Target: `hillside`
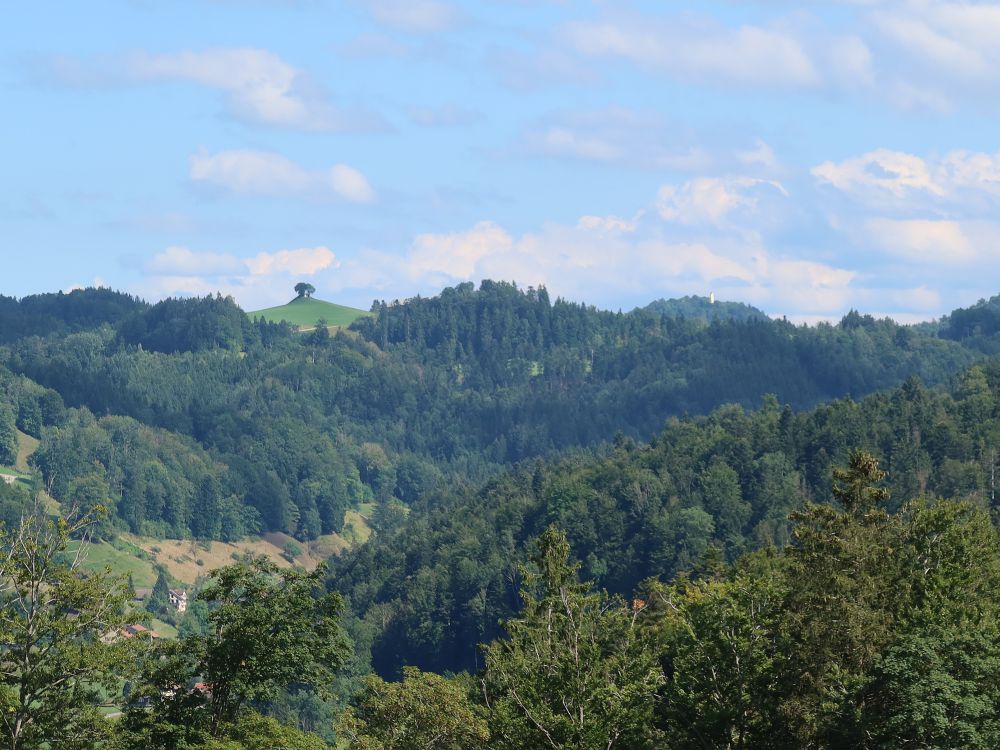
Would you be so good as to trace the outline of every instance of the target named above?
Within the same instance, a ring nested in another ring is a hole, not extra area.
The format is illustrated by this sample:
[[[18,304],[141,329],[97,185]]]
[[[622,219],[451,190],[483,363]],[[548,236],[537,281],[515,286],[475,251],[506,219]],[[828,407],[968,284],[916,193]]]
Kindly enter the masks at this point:
[[[9,372],[0,371],[0,384],[9,406],[0,410],[0,431],[14,437],[14,427],[41,440],[34,462],[54,499],[112,497],[110,526],[142,537],[197,538],[229,542],[276,531],[307,541],[344,532],[346,514],[369,502],[386,511],[372,515],[375,530],[393,525],[393,502],[410,505],[444,484],[474,488],[516,462],[599,446],[617,434],[644,441],[659,433],[669,417],[704,414],[728,402],[754,409],[768,393],[795,409],[846,396],[859,397],[915,377],[929,385],[945,383],[984,355],[961,341],[949,340],[853,312],[838,324],[807,327],[770,319],[705,322],[640,310],[618,314],[559,299],[551,301],[544,289],[522,290],[510,283],[487,281],[445,289],[439,296],[384,305],[330,336],[300,336],[259,316],[253,321],[229,298],[171,299],[132,311],[116,325],[23,338],[0,350]],[[17,457],[16,439],[9,442],[2,465],[13,465]],[[75,312],[86,313],[87,292],[76,298]],[[316,299],[291,304],[316,310]],[[67,331],[80,323],[70,316]]]
[[[374,668],[387,677],[406,664],[437,671],[476,670],[480,654],[476,646],[500,635],[499,623],[515,615],[520,605],[515,588],[518,562],[526,562],[533,543],[551,523],[566,531],[584,575],[598,586],[629,597],[650,576],[664,581],[700,565],[712,549],[722,559],[736,560],[745,551],[762,548],[781,549],[791,542],[789,515],[811,502],[830,503],[832,468],[847,461],[852,450],[860,447],[874,454],[890,472],[884,486],[891,492],[890,511],[923,497],[961,498],[989,510],[997,508],[995,440],[1000,433],[1000,363],[969,369],[949,391],[926,389],[913,380],[890,392],[855,401],[840,400],[797,414],[772,401],[753,413],[728,405],[705,417],[670,421],[661,434],[645,445],[622,439],[598,454],[521,464],[475,491],[443,488],[423,499],[396,529],[334,560],[328,584],[350,601],[359,620],[372,623],[377,613],[393,612],[375,632],[371,652]]]
[[[673,317],[680,317],[705,321],[709,323],[717,321],[734,320],[742,321],[767,319],[767,315],[757,308],[743,303],[716,300],[707,297],[693,296],[687,296],[682,298],[670,299],[661,299],[654,301],[642,308],[646,311]]]
[[[289,322],[304,331],[315,328],[316,322],[321,319],[325,320],[328,326],[337,327],[347,327],[359,318],[371,314],[365,311],[309,297],[297,297],[284,305],[246,313],[252,320],[260,317],[271,322]]]

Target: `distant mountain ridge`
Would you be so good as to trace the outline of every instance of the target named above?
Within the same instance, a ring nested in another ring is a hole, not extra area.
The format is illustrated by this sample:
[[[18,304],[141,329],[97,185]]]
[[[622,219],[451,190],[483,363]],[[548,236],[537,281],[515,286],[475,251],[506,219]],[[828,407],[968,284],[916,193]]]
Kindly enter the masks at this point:
[[[679,298],[655,300],[641,309],[650,312],[669,316],[703,321],[707,322],[761,320],[768,318],[767,314],[757,308],[740,302],[718,301],[713,298],[693,295]]]

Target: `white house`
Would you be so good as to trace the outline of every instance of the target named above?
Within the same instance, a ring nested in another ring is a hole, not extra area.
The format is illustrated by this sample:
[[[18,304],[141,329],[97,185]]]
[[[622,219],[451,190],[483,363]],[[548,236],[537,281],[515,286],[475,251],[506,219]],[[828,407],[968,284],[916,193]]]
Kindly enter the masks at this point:
[[[169,590],[169,602],[178,612],[182,612],[186,611],[187,605],[187,595],[186,591],[180,590]]]

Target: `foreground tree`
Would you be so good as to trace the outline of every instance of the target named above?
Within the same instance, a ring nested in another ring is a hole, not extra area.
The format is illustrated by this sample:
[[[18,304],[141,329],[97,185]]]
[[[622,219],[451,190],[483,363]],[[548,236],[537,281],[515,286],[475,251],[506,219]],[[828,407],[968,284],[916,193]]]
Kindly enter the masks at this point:
[[[577,577],[578,566],[570,562],[569,545],[564,534],[551,526],[540,538],[533,569],[522,568],[523,616],[505,623],[508,639],[498,640],[485,649],[486,665],[483,677],[484,696],[490,712],[490,730],[498,747],[515,749],[570,748],[577,750],[638,749],[656,746],[652,718],[655,695],[663,680],[654,652],[642,638],[636,622],[642,609],[601,593],[592,593]]]
[[[351,750],[462,750],[483,745],[489,738],[487,723],[480,710],[470,702],[468,686],[458,679],[448,679],[432,673],[425,673],[413,667],[404,667],[403,682],[386,682],[376,676],[367,676],[363,693],[358,700],[356,709],[348,709],[339,722],[338,733],[349,740]]]
[[[650,630],[668,677],[657,709],[657,722],[670,741],[669,747],[678,750],[761,748],[770,747],[776,710],[775,687],[781,668],[781,652],[775,647],[785,585],[776,559],[759,554],[717,577],[678,581],[668,586],[655,582],[648,584],[646,627]]]
[[[256,558],[212,572],[212,581],[198,597],[209,606],[209,631],[206,635],[192,634],[177,642],[162,645],[145,664],[143,684],[134,694],[123,721],[126,747],[183,747],[207,736],[225,738],[240,721],[245,707],[270,701],[283,689],[311,689],[322,693],[332,682],[334,672],[348,656],[349,648],[339,626],[340,598],[335,594],[324,594],[321,583],[326,570],[321,566],[311,573],[280,569],[265,558]]]
[[[3,729],[5,746],[11,750],[46,747],[74,750],[97,747],[106,734],[108,723],[97,712],[102,690],[112,695],[119,693],[118,674],[123,664],[124,648],[105,637],[124,624],[127,598],[125,579],[112,577],[106,572],[89,572],[82,568],[84,545],[73,554],[68,552],[71,536],[84,534],[93,521],[92,515],[72,520],[46,518],[37,507],[33,513],[24,517],[16,528],[0,530],[0,725]]]

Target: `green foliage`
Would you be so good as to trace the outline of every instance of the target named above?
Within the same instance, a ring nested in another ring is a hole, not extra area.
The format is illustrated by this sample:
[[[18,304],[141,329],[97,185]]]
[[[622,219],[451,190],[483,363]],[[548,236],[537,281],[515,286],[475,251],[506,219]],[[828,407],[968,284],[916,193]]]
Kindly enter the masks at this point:
[[[172,612],[172,608],[169,601],[169,590],[170,592],[169,580],[166,571],[162,568],[158,568],[155,583],[145,604],[146,610],[154,616],[169,616]]]
[[[357,699],[357,707],[348,709],[343,715],[338,726],[338,734],[348,740],[351,750],[420,750],[433,747],[442,750],[457,750],[484,745],[490,737],[483,710],[470,701],[469,691],[470,685],[457,678],[449,680],[432,673],[424,673],[415,668],[406,667],[401,682],[386,682],[375,676],[365,678],[363,691]]]
[[[0,403],[0,466],[13,466],[17,460],[18,448],[17,433],[15,423],[15,416],[13,410],[6,404]]]
[[[927,390],[914,381],[860,402],[842,400],[797,414],[769,399],[754,413],[729,405],[705,417],[669,421],[663,433],[646,446],[625,440],[601,452],[520,465],[475,490],[442,485],[416,503],[402,525],[390,525],[367,544],[335,560],[331,583],[373,627],[372,665],[385,678],[407,663],[435,671],[475,669],[473,644],[497,637],[496,622],[516,614],[519,603],[512,586],[518,562],[528,559],[531,542],[552,522],[564,529],[583,563],[583,573],[598,585],[627,597],[649,576],[665,580],[697,566],[709,548],[720,548],[731,562],[745,549],[786,545],[791,539],[788,515],[810,501],[848,503],[863,518],[890,487],[894,492],[880,512],[893,511],[926,493],[991,503],[1000,462],[995,446],[1000,438],[1000,368],[995,364],[970,369],[950,392]],[[859,446],[893,469],[885,480],[866,489],[863,466],[850,467],[851,452]],[[834,478],[835,462],[848,465]]]
[[[132,296],[104,288],[87,288],[65,293],[31,295],[18,299],[0,295],[0,344],[7,344],[24,337],[73,332],[98,327],[104,324],[114,324],[136,311],[148,307],[145,303]]]
[[[295,285],[294,290],[298,297],[311,297],[316,291],[314,286],[308,283],[300,282]]]
[[[663,680],[653,652],[647,648],[636,625],[637,614],[622,601],[589,591],[587,586],[577,581],[577,567],[569,562],[569,545],[564,534],[551,527],[540,538],[533,569],[523,569],[522,597],[524,606],[521,616],[503,624],[509,638],[492,643],[485,651],[484,694],[490,711],[489,724],[496,747],[516,749],[547,748],[607,749],[616,747],[636,749],[658,746],[651,728],[653,696]]]
[[[13,750],[54,746],[73,750],[99,747],[109,726],[96,710],[102,690],[115,694],[126,655],[121,646],[107,641],[106,636],[124,623],[126,595],[124,580],[111,578],[107,572],[85,572],[80,566],[78,557],[65,556],[70,537],[85,531],[93,516],[51,520],[36,512],[25,515],[18,525],[0,531],[0,720],[5,746]]]
[[[644,595],[644,621],[660,655],[668,678],[660,697],[658,722],[673,748],[746,748],[769,747],[777,713],[777,680],[783,655],[774,648],[785,594],[785,582],[780,570],[773,570],[774,562],[762,557],[756,570],[736,569],[719,579],[683,580],[668,587],[653,581]]]
[[[322,692],[332,683],[333,673],[345,659],[349,647],[338,626],[339,597],[318,591],[323,569],[310,573],[276,569],[274,564],[257,557],[213,572],[210,584],[198,595],[209,607],[207,633],[191,629],[178,641],[160,645],[145,663],[142,683],[132,696],[123,724],[129,742],[136,747],[147,741],[158,747],[179,747],[203,737],[224,738],[239,724],[245,707],[269,701],[285,690],[310,688]],[[206,686],[202,689],[193,687],[197,680]]]
[[[216,348],[240,349],[244,342],[244,328],[249,329],[249,321],[232,298],[219,295],[200,298],[168,298],[147,309],[138,311],[123,321],[119,327],[119,334],[123,342],[132,345],[137,345],[149,350],[168,353],[197,351]]]
[[[717,321],[736,320],[740,321],[755,320],[763,320],[768,317],[764,312],[754,307],[742,303],[723,301],[711,301],[709,297],[687,296],[686,297],[668,300],[664,299],[657,300],[645,306],[643,310],[671,317],[676,317],[699,320],[708,323]]]

